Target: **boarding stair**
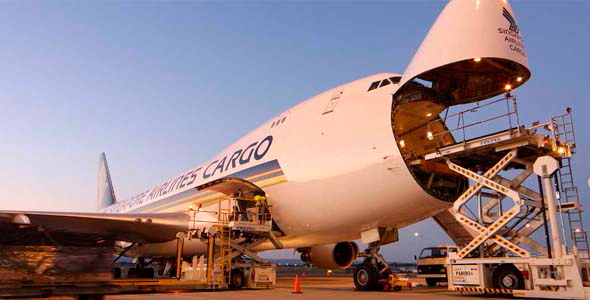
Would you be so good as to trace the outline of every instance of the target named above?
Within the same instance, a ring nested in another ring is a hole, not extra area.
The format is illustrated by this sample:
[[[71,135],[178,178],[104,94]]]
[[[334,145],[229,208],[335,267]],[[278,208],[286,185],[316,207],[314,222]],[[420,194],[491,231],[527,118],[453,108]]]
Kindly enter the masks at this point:
[[[463,226],[455,217],[451,209],[447,209],[432,217],[438,224],[449,236],[457,246],[462,247],[466,246],[476,235],[476,232],[474,232],[467,227]]]

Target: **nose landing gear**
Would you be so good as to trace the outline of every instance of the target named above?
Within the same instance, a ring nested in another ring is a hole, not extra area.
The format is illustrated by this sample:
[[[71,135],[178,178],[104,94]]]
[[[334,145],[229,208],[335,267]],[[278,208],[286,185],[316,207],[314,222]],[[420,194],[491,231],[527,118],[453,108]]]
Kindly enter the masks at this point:
[[[364,262],[355,269],[353,276],[356,289],[361,291],[382,290],[381,282],[384,282],[383,279],[388,279],[391,272],[391,268],[379,252],[381,246],[380,241],[376,241],[369,244],[368,248],[361,253],[360,256],[364,257]]]

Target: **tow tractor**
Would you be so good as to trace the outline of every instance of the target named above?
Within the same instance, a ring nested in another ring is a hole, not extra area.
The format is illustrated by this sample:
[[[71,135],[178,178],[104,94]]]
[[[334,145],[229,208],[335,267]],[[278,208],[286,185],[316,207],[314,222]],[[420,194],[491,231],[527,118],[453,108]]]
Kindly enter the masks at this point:
[[[452,132],[464,138],[455,143],[441,147],[412,163],[417,165],[435,163],[470,180],[469,186],[454,203],[453,207],[435,218],[459,247],[457,252],[450,252],[445,261],[449,290],[464,293],[507,294],[522,297],[533,297],[559,299],[587,299],[590,295],[588,272],[590,266],[588,241],[584,226],[582,205],[573,178],[571,158],[576,146],[571,108],[567,109],[566,113],[552,118],[546,122],[535,122],[526,128],[520,124],[515,97],[507,93],[504,97],[484,103],[478,103],[473,107],[446,117],[444,121],[449,124],[448,118],[458,118],[457,126],[436,134],[429,133],[428,138],[433,140]],[[509,120],[506,129],[495,133],[471,138],[466,137],[467,129],[501,119]],[[481,111],[493,102],[507,106],[507,112],[480,121],[468,122],[470,114]]]

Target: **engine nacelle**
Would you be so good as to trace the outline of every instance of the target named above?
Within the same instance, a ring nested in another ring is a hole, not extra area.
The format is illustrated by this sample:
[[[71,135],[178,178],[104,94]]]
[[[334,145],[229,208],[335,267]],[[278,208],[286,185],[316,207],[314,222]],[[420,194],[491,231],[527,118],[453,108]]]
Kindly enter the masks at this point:
[[[301,253],[301,257],[302,261],[310,263],[317,267],[325,269],[348,269],[356,259],[359,251],[357,244],[353,242],[338,242],[340,243],[325,244],[302,249],[298,249]]]

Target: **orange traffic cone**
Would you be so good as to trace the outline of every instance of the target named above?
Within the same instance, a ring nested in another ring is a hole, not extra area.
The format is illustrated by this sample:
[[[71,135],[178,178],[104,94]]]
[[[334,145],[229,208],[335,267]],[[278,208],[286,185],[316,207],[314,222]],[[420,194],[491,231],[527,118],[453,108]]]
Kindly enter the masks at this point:
[[[296,275],[294,283],[294,289],[292,293],[293,294],[302,294],[302,292],[300,286],[299,276],[297,275]]]

